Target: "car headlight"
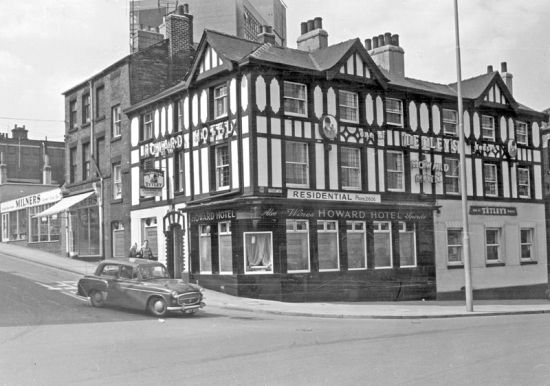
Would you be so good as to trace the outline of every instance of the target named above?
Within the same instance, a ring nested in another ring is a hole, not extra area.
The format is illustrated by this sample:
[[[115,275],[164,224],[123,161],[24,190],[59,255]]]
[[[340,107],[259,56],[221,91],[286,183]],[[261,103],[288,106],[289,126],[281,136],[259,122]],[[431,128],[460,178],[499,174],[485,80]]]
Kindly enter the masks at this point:
[[[172,291],[171,294],[172,297],[175,298],[179,295],[177,291]]]

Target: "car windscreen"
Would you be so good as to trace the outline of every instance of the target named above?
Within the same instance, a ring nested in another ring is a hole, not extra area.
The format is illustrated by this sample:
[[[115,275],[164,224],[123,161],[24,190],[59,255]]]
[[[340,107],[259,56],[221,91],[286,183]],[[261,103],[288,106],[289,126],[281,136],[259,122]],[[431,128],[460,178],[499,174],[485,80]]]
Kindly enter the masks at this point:
[[[140,275],[142,280],[147,280],[159,278],[167,278],[169,277],[164,266],[162,265],[144,265],[139,267],[139,269]]]

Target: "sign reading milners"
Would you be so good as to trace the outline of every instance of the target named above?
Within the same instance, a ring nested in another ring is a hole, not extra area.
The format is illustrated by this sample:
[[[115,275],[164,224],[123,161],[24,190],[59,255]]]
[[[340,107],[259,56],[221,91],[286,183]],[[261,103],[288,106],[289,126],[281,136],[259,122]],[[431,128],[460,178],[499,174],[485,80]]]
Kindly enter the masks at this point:
[[[310,190],[288,189],[286,198],[306,200],[317,200],[337,202],[352,202],[381,203],[381,196],[377,194],[362,194],[351,192],[322,191]]]

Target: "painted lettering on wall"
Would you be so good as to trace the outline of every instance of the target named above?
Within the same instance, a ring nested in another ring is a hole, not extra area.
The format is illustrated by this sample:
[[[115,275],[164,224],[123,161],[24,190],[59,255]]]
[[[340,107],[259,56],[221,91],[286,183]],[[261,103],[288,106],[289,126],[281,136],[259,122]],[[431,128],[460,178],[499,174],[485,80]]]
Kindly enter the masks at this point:
[[[182,134],[179,134],[170,138],[166,138],[155,142],[148,143],[143,145],[141,153],[143,158],[156,157],[163,157],[167,155],[173,154],[174,151],[182,148],[184,143]]]
[[[201,144],[205,144],[217,142],[228,138],[232,136],[236,133],[234,124],[228,121],[218,123],[193,131],[193,146],[197,146]]]
[[[422,160],[412,160],[410,164],[411,168],[416,169],[416,168],[420,169],[421,173],[415,175],[415,182],[424,183],[441,183],[443,180],[443,172],[449,172],[449,165],[445,164],[432,162],[429,159],[425,158]]]
[[[425,151],[434,150],[439,152],[450,153],[458,153],[458,147],[459,143],[457,139],[425,136],[418,135],[406,133],[401,133],[401,146],[406,148],[417,149]]]
[[[381,202],[381,196],[377,194],[363,194],[348,192],[317,191],[311,190],[288,189],[287,194],[287,198],[307,200],[320,200],[327,201],[350,202],[366,202],[377,203]]]
[[[202,212],[198,213],[190,216],[192,223],[207,222],[224,220],[228,220],[235,219],[236,215],[234,210],[220,210],[222,211]]]
[[[507,207],[485,206],[471,206],[469,212],[470,215],[488,215],[511,216],[517,216],[517,211],[516,207]]]

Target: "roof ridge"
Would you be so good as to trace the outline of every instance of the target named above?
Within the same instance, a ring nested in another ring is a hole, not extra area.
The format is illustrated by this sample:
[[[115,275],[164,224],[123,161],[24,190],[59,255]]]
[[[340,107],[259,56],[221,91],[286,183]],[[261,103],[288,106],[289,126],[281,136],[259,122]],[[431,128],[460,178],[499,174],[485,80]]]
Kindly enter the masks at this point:
[[[257,48],[250,54],[249,55],[256,58],[259,58],[258,55],[266,51],[273,46],[271,43],[265,43],[263,44]]]

